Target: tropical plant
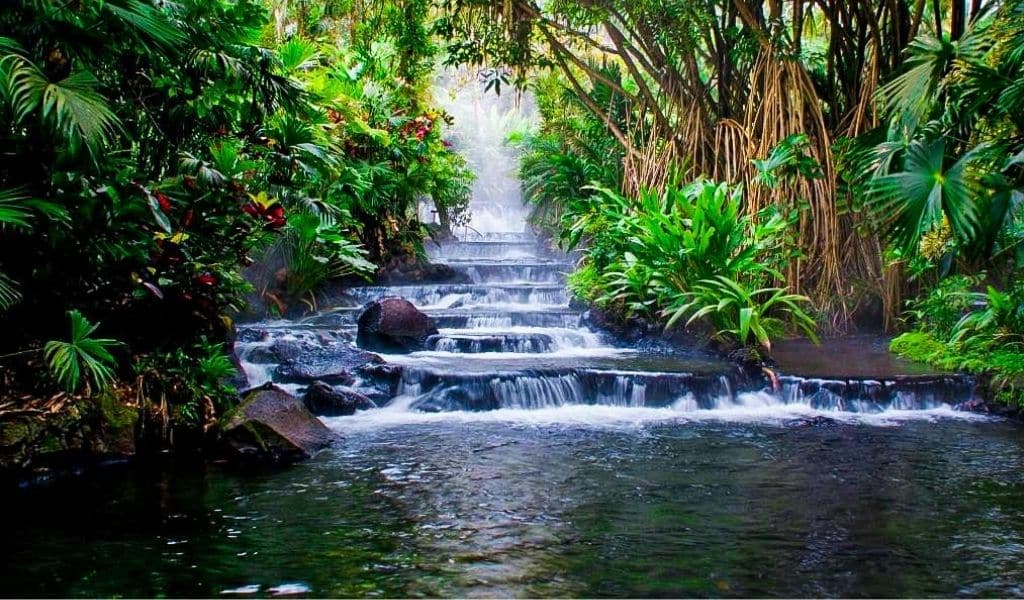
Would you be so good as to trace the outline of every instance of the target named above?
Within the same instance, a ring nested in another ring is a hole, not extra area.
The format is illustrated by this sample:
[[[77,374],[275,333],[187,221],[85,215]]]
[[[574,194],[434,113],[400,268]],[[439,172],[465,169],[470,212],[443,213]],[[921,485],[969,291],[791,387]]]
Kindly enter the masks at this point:
[[[792,222],[770,206],[755,216],[741,214],[742,189],[704,180],[683,186],[670,186],[663,191],[641,190],[636,198],[627,198],[612,189],[594,187],[589,201],[569,205],[563,234],[571,246],[587,240],[586,261],[571,279],[575,288],[583,291],[584,297],[627,314],[665,320],[669,328],[685,317],[687,326],[702,319],[711,323],[719,340],[736,345],[760,344],[770,352],[770,338],[784,332],[786,325],[814,336],[813,321],[803,307],[808,299],[771,284],[782,279],[781,269],[796,255],[790,235]]]
[[[225,410],[235,404],[236,390],[227,382],[237,375],[237,368],[230,358],[223,344],[201,337],[189,346],[164,353],[156,353],[146,356],[136,364],[135,371],[142,381],[145,392],[153,397],[162,397],[179,418],[179,422],[193,426],[210,426],[216,410]]]
[[[944,139],[919,139],[911,142],[906,151],[903,169],[881,175],[873,180],[873,190],[878,208],[893,244],[905,251],[915,251],[924,235],[941,228],[944,222],[950,225],[954,238],[966,244],[974,239],[978,228],[977,183],[969,176],[969,168],[977,153],[969,153],[948,165]]]
[[[759,344],[767,353],[771,353],[771,339],[787,331],[787,325],[802,332],[814,342],[818,342],[814,321],[804,308],[810,301],[806,296],[789,293],[783,288],[748,289],[744,284],[721,274],[713,279],[699,280],[673,304],[663,311],[668,318],[667,326],[671,326],[677,321],[688,316],[687,324],[707,317],[712,323],[717,337],[724,338],[744,346],[754,343]]]
[[[50,372],[62,387],[69,392],[76,392],[86,380],[90,380],[97,391],[110,385],[115,376],[116,360],[110,351],[122,344],[112,339],[91,337],[100,325],[91,323],[78,310],[72,310],[67,313],[70,323],[70,337],[68,341],[53,340],[46,342],[43,350]]]
[[[289,230],[283,241],[287,267],[286,286],[289,293],[298,297],[306,296],[327,280],[352,275],[368,276],[376,270],[376,265],[365,259],[366,251],[340,234],[332,220],[307,212],[300,212],[292,217]]]

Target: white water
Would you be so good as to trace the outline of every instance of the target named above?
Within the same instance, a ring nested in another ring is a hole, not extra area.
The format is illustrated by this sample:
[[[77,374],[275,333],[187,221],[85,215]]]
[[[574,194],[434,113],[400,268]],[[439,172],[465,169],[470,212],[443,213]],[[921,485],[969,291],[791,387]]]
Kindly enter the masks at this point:
[[[527,128],[536,117],[532,96],[528,93],[518,95],[511,90],[505,90],[500,97],[492,92],[485,92],[475,72],[462,69],[446,71],[440,78],[435,96],[440,106],[455,119],[450,137],[455,149],[465,156],[476,177],[474,182],[470,221],[467,227],[454,233],[466,239],[483,235],[491,239],[501,239],[487,234],[518,233],[525,232],[528,209],[522,202],[520,185],[516,175],[517,162],[515,150],[505,143],[510,133]]]
[[[723,399],[721,409],[694,409],[690,399],[684,397],[671,407],[657,408],[592,405],[572,405],[535,409],[505,408],[487,411],[421,412],[409,409],[415,397],[398,397],[388,406],[381,409],[360,412],[350,417],[320,418],[330,428],[342,432],[355,432],[417,424],[447,424],[504,423],[515,426],[539,427],[566,426],[602,429],[627,429],[662,424],[680,424],[705,422],[754,423],[783,427],[793,420],[825,417],[840,423],[892,427],[911,421],[934,421],[942,419],[953,419],[971,421],[991,421],[993,417],[956,410],[949,406],[920,410],[891,409],[878,413],[863,413],[815,410],[805,405],[752,402],[753,406],[729,406],[729,399]]]

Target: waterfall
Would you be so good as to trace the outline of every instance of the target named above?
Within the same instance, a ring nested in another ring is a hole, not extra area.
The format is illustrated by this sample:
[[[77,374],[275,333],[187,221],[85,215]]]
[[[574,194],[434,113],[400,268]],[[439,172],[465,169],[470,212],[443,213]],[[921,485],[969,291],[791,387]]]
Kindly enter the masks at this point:
[[[476,174],[469,225],[456,231],[456,240],[427,246],[431,259],[465,274],[468,282],[351,288],[340,306],[298,323],[263,324],[264,333],[238,343],[238,353],[252,385],[271,380],[294,385],[304,369],[272,364],[282,354],[294,362],[313,361],[317,372],[331,374],[331,349],[354,340],[355,316],[362,304],[384,296],[403,296],[433,318],[440,332],[427,340],[425,351],[383,357],[402,371],[387,371],[382,382],[369,375],[354,383],[386,406],[331,422],[399,422],[429,418],[481,418],[536,419],[542,414],[585,419],[690,419],[709,418],[782,420],[816,415],[863,420],[871,416],[909,418],[953,415],[955,406],[973,398],[973,382],[957,377],[910,378],[888,381],[857,379],[834,380],[780,377],[781,389],[773,390],[767,381],[744,379],[732,364],[699,352],[654,352],[625,347],[587,327],[583,309],[571,303],[565,280],[573,265],[566,255],[541,247],[531,234],[517,179],[514,150],[504,143],[509,132],[528,123],[534,110],[529,96],[484,94],[464,73],[448,72],[443,77],[442,105],[454,118],[453,143],[466,155]],[[289,343],[305,349],[309,358],[297,358]]]

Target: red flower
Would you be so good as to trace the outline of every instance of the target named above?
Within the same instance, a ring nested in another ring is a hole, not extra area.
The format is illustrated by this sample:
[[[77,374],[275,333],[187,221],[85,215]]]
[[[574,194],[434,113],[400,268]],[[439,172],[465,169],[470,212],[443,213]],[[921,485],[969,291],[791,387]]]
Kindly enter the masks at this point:
[[[192,224],[194,217],[194,212],[192,209],[188,209],[185,213],[182,219],[181,224],[182,229],[187,228]]]
[[[263,191],[257,195],[250,194],[251,201],[243,206],[242,210],[247,214],[263,221],[267,230],[276,230],[285,226],[286,222],[286,218],[283,206],[276,200],[267,196]]]
[[[215,276],[208,273],[204,273],[196,278],[196,282],[202,285],[209,286],[215,285],[217,281]]]
[[[160,192],[156,192],[155,196],[160,207],[165,213],[170,211],[172,207],[171,201],[167,196]]]

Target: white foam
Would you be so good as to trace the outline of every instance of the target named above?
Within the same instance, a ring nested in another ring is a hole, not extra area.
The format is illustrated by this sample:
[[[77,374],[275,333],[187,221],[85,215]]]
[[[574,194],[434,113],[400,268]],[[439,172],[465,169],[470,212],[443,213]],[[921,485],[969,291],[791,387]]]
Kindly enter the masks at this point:
[[[418,351],[407,354],[380,354],[387,362],[407,366],[440,367],[444,366],[453,367],[453,362],[478,361],[484,362],[501,361],[509,364],[508,369],[518,368],[515,363],[519,362],[536,363],[541,359],[546,360],[564,358],[608,358],[632,356],[638,353],[634,350],[610,347],[567,347],[544,353],[489,352],[471,353],[461,353],[438,351]]]
[[[387,407],[360,412],[353,416],[320,418],[328,427],[341,432],[355,432],[422,424],[451,424],[502,423],[531,426],[569,425],[591,428],[633,428],[650,424],[676,423],[682,426],[693,423],[718,422],[782,426],[794,419],[824,417],[846,424],[869,426],[895,426],[908,421],[933,421],[948,419],[983,421],[994,420],[990,416],[956,410],[947,405],[927,410],[888,410],[877,413],[859,413],[819,410],[801,404],[741,405],[705,410],[695,409],[691,399],[683,398],[673,406],[660,408],[592,405],[571,405],[539,409],[502,409],[486,411],[418,412],[408,409],[417,398],[411,396],[397,398]]]

